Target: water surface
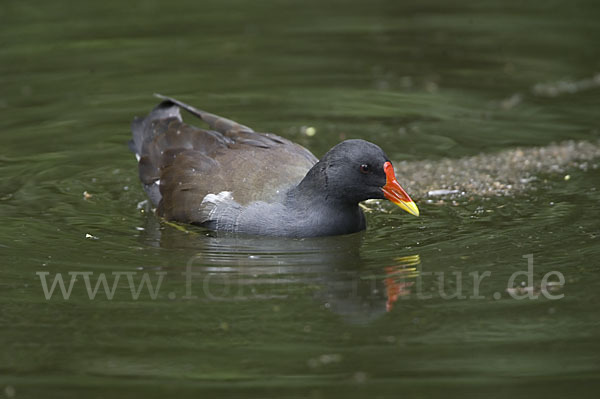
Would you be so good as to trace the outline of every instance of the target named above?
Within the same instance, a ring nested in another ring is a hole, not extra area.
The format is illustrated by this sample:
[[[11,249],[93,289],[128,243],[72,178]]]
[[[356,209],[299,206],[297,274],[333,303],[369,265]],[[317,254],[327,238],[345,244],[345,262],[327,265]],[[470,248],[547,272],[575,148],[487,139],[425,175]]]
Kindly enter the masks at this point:
[[[4,1],[0,7],[0,182],[0,252],[2,259],[0,286],[0,395],[7,397],[189,397],[227,395],[234,397],[509,397],[594,397],[600,386],[599,258],[600,172],[591,161],[585,167],[537,172],[529,188],[515,195],[495,197],[467,196],[454,204],[418,198],[422,217],[414,218],[388,204],[372,205],[367,232],[349,236],[300,240],[229,237],[160,222],[140,203],[146,199],[137,179],[136,162],[126,146],[132,116],[145,114],[155,105],[154,92],[164,93],[263,131],[272,131],[303,144],[319,156],[343,138],[363,138],[379,143],[394,161],[438,161],[571,140],[599,140],[600,9],[595,1],[498,2],[488,1],[351,2],[133,1],[81,1]],[[78,274],[68,301],[57,289],[48,301],[41,284],[60,273],[68,284],[69,272]],[[101,287],[92,301],[84,285],[87,277],[93,287],[102,272],[110,284],[120,276],[110,301]],[[533,259],[532,281],[517,275],[518,289],[506,291],[511,274],[528,270],[528,259]],[[145,274],[158,292],[136,291]],[[513,299],[530,291],[537,299]],[[303,134],[309,126],[317,130],[313,137]]]

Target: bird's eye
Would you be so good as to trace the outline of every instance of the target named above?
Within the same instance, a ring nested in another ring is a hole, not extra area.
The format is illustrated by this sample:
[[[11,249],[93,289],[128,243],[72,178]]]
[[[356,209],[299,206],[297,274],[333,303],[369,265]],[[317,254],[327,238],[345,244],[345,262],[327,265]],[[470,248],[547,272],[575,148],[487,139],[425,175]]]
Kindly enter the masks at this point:
[[[360,171],[365,174],[370,172],[371,170],[369,165],[367,164],[362,164],[360,167]]]

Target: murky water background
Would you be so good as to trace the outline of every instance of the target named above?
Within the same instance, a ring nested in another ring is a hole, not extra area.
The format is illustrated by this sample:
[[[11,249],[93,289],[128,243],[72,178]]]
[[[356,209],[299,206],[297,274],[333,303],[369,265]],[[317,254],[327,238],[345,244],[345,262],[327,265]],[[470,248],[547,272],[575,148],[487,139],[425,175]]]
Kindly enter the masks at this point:
[[[0,238],[0,396],[7,397],[265,397],[594,397],[600,387],[599,257],[600,253],[600,172],[592,161],[573,169],[537,171],[528,189],[505,197],[467,195],[456,202],[418,199],[422,217],[415,219],[388,204],[373,205],[366,234],[310,240],[247,239],[220,236],[162,223],[137,205],[146,198],[138,182],[135,159],[127,149],[130,120],[155,106],[154,92],[167,94],[261,130],[277,132],[306,146],[319,156],[341,139],[359,137],[379,143],[393,160],[410,162],[464,157],[572,140],[596,143],[600,135],[598,114],[600,99],[600,8],[595,1],[496,2],[490,1],[349,2],[135,1],[4,1],[0,6]],[[59,285],[47,301],[41,281],[49,288],[59,272],[67,285],[75,272],[70,299],[63,300]],[[85,282],[93,288],[103,272],[113,292],[110,301],[102,287],[90,301]],[[533,256],[532,281],[516,275],[518,288],[506,291],[512,273],[528,270],[529,254]],[[144,274],[157,290],[138,289]],[[452,184],[452,176],[439,175],[440,186]],[[307,137],[305,127],[315,127],[317,134]],[[515,299],[511,296],[538,295],[537,299]]]

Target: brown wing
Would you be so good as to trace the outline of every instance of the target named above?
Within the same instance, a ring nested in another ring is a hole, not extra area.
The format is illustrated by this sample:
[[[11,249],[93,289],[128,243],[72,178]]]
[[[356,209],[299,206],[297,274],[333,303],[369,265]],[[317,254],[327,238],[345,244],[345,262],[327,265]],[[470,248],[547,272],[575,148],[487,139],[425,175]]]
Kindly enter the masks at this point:
[[[173,99],[160,97],[166,99],[145,118],[134,121],[132,128],[134,137],[130,145],[139,158],[139,175],[149,196],[157,206],[159,215],[175,220],[200,223],[204,222],[201,210],[202,201],[206,195],[230,192],[236,202],[243,206],[255,201],[271,202],[300,181],[311,167],[317,162],[317,158],[305,148],[273,134],[255,132],[250,128],[227,119],[197,109]],[[214,130],[206,130],[183,123],[178,108],[183,108],[204,121]]]

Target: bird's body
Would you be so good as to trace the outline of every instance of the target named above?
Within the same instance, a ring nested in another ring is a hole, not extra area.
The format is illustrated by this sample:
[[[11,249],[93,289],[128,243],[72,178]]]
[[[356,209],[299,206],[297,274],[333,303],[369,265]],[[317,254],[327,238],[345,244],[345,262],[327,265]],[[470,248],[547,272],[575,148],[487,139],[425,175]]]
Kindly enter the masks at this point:
[[[139,176],[150,199],[157,208],[158,215],[170,220],[197,224],[215,230],[247,234],[299,237],[345,234],[363,230],[367,224],[358,203],[369,198],[384,198],[383,186],[387,183],[383,164],[389,161],[381,149],[374,144],[361,140],[348,140],[337,145],[319,161],[311,152],[301,146],[274,134],[254,132],[251,128],[200,110],[170,98],[165,98],[146,118],[136,118],[132,124],[133,138],[129,143],[139,162]],[[209,125],[210,131],[184,123],[179,111],[182,107]],[[375,166],[372,171],[360,173],[359,168],[370,163],[380,164],[381,174]]]

